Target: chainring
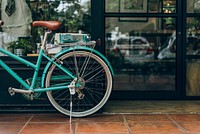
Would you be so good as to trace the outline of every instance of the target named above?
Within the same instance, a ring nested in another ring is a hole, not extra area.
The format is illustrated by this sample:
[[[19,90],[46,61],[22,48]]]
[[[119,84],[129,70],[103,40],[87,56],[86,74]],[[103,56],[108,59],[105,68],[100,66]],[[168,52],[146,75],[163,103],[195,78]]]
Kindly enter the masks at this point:
[[[36,92],[38,93],[28,94],[22,93],[22,95],[25,99],[29,100],[38,99],[41,95],[43,93],[40,92]],[[40,87],[40,80],[38,80],[40,79],[36,80],[35,87],[36,88]],[[26,79],[26,83],[30,85],[30,84],[32,81],[31,77],[30,79]],[[23,89],[25,88],[21,85],[20,88]]]

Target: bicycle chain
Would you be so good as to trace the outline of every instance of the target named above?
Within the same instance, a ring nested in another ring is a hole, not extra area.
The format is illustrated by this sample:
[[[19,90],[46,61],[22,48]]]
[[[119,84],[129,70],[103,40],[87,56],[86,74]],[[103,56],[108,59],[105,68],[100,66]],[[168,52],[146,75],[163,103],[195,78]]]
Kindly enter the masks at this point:
[[[49,99],[45,98],[34,98],[34,100],[41,100],[45,101]]]
[[[43,98],[39,97],[41,98],[34,98],[34,100],[41,100],[45,101],[49,99],[47,98]],[[57,100],[67,100],[65,99],[54,99]]]

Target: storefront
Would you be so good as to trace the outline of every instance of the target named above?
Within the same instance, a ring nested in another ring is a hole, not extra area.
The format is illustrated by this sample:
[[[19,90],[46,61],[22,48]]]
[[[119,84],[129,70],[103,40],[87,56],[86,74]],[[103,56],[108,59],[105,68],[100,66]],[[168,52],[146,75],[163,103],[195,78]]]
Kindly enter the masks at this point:
[[[63,24],[62,28],[58,32],[66,33],[71,32],[76,33],[80,32],[90,34],[92,39],[97,41],[96,49],[103,53],[108,58],[112,65],[115,73],[114,80],[114,86],[111,99],[117,99],[146,100],[150,99],[157,100],[161,100],[165,99],[172,100],[176,99],[180,100],[185,99],[200,99],[199,70],[199,53],[200,43],[199,28],[200,20],[199,16],[200,10],[199,0],[109,0],[80,0],[71,0],[70,2],[63,0],[59,1],[49,0],[42,0],[44,1],[34,0],[19,0],[15,1],[15,11],[7,12],[5,9],[7,4],[6,0],[1,2],[1,19],[6,20],[12,24],[17,21],[10,22],[9,20],[16,11],[23,13],[18,6],[27,5],[26,12],[21,20],[27,22],[20,28],[25,28],[24,32],[16,33],[8,26],[3,27],[1,30],[0,46],[35,62],[35,55],[37,55],[37,46],[41,40],[41,36],[44,30],[40,28],[29,27],[32,21],[37,20],[60,20]],[[10,97],[7,91],[8,87],[14,85],[20,86],[0,67],[0,82],[2,94],[0,94],[0,103],[6,105],[8,103],[12,105],[17,105],[25,102],[21,96]],[[6,56],[1,54],[1,58],[5,61],[22,75],[24,79],[31,76],[31,70],[10,59]],[[26,44],[18,47],[26,49],[21,52],[14,50],[18,44]],[[36,105],[36,102],[25,101],[26,104]],[[48,102],[39,101],[43,105],[48,105]],[[52,38],[48,40],[48,44],[52,44],[53,32]],[[27,46],[27,42],[31,42],[31,46]],[[7,18],[4,16],[12,16]],[[26,69],[26,73],[22,72]],[[7,83],[4,81],[10,81]]]

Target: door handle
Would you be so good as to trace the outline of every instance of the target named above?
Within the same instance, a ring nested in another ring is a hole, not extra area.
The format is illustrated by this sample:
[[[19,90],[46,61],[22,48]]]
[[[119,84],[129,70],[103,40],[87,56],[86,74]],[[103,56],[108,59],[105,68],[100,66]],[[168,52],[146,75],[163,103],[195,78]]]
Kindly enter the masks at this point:
[[[99,39],[101,38],[97,39],[96,43],[97,45],[101,45],[101,39]]]

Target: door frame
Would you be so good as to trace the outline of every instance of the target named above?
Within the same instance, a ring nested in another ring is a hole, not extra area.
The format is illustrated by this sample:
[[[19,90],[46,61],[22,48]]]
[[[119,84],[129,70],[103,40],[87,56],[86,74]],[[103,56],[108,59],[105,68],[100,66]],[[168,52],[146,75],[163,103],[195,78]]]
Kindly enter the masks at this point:
[[[105,54],[105,47],[104,43],[105,45],[104,38],[104,14],[103,16],[104,12],[104,5],[103,0],[91,0],[91,34],[92,40],[93,40],[97,41],[97,45],[95,46],[95,50],[96,49],[102,53]]]

